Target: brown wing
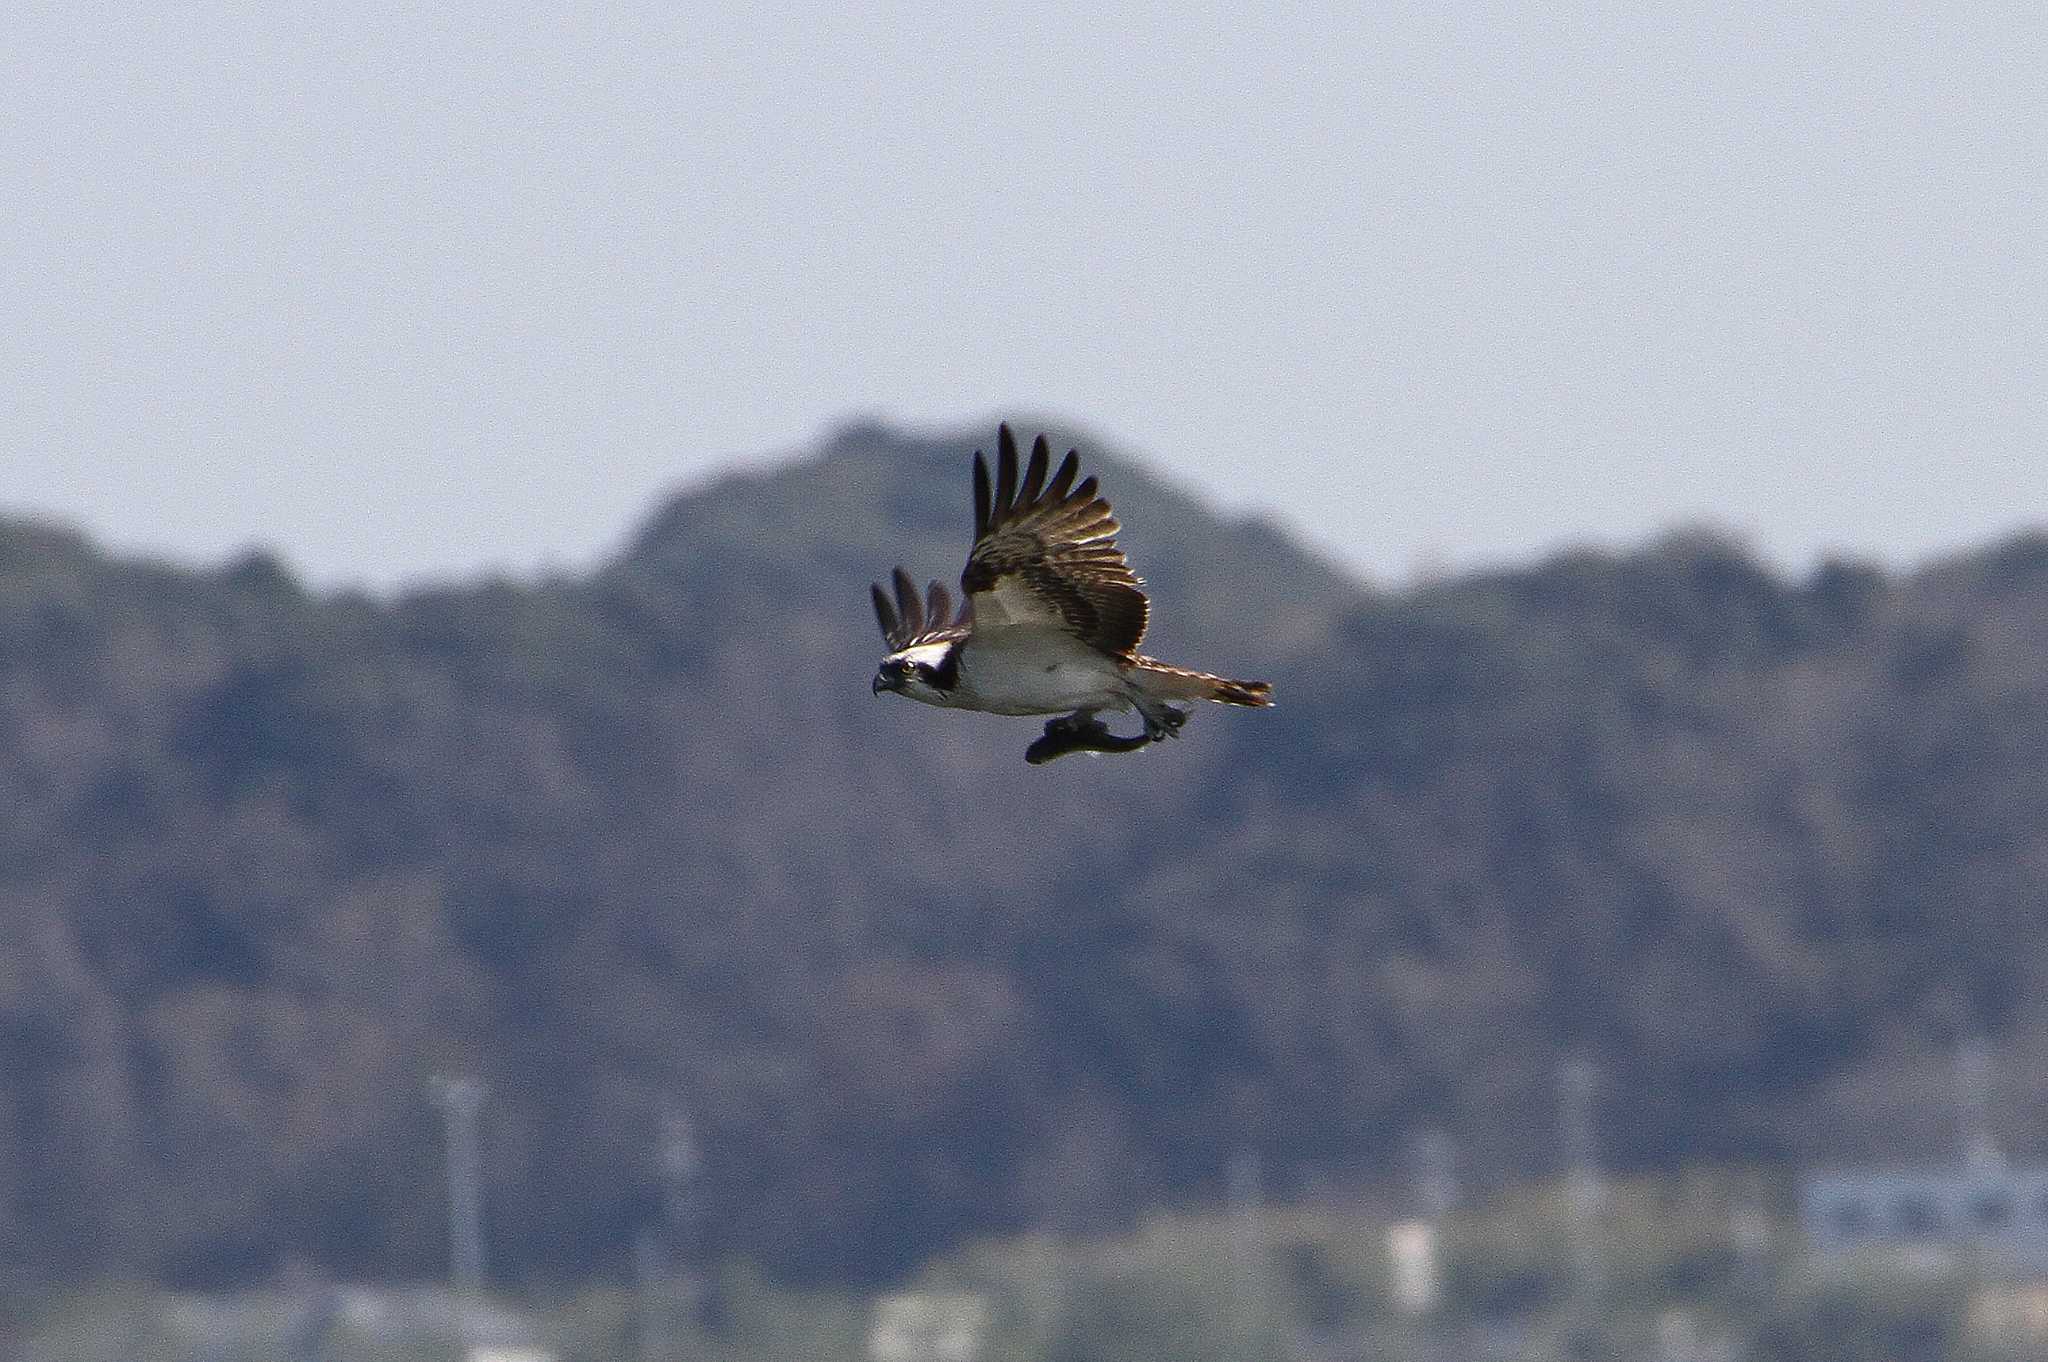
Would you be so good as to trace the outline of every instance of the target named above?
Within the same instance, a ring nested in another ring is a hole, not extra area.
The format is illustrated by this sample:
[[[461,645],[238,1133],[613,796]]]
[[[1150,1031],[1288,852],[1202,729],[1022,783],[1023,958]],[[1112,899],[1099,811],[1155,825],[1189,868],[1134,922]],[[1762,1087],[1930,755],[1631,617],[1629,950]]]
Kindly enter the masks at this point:
[[[983,453],[976,451],[974,469],[976,538],[961,580],[979,627],[1031,626],[1061,628],[1113,658],[1133,657],[1146,628],[1149,607],[1138,578],[1113,540],[1120,526],[1092,476],[1075,485],[1079,456],[1071,450],[1048,482],[1049,449],[1044,435],[1038,436],[1020,486],[1015,439],[1006,423],[999,428],[998,464],[993,491]]]
[[[971,631],[973,618],[971,601],[963,600],[955,613],[950,593],[943,583],[935,581],[930,584],[928,599],[921,601],[910,576],[899,566],[891,575],[896,597],[893,604],[879,585],[871,585],[872,602],[885,639],[893,652],[930,642],[948,641],[966,636]]]

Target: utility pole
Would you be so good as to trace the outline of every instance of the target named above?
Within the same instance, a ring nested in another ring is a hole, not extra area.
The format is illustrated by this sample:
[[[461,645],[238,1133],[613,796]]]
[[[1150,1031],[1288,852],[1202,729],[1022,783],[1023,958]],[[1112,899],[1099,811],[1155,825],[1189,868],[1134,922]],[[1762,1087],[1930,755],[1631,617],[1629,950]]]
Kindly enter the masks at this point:
[[[1597,1071],[1591,1062],[1581,1057],[1566,1061],[1559,1069],[1560,1120],[1564,1155],[1567,1165],[1567,1190],[1577,1290],[1583,1303],[1596,1299],[1603,1285],[1604,1277],[1600,1224],[1605,1192],[1598,1164],[1594,1111]]]
[[[1263,1223],[1264,1183],[1261,1155],[1255,1150],[1244,1149],[1230,1159],[1226,1175],[1230,1243],[1236,1271],[1238,1295],[1237,1306],[1240,1337],[1245,1354],[1249,1354],[1265,1325],[1266,1301],[1264,1273],[1265,1228]]]
[[[668,1300],[671,1293],[670,1268],[658,1231],[648,1228],[642,1230],[635,1243],[633,1256],[638,1310],[639,1355],[642,1362],[660,1362],[669,1343],[670,1319]]]
[[[474,1298],[481,1290],[484,1279],[480,1114],[487,1091],[482,1081],[472,1076],[437,1076],[429,1081],[429,1095],[443,1113],[446,1142],[451,1286],[461,1296]]]
[[[698,1181],[702,1171],[703,1155],[686,1110],[678,1100],[665,1105],[659,1125],[657,1154],[662,1186],[665,1231],[687,1251],[696,1246],[689,1243],[697,1211]]]
[[[672,1345],[681,1294],[696,1299],[698,1284],[694,1275],[697,1264],[695,1233],[697,1184],[703,1158],[685,1109],[678,1100],[664,1103],[656,1135],[656,1160],[661,1188],[661,1208],[658,1220],[642,1230],[634,1252],[639,1301],[640,1351],[643,1362],[660,1362]]]
[[[1997,1168],[2002,1162],[2002,1155],[1991,1129],[1990,1109],[1991,1061],[1988,1047],[1981,1037],[1969,1036],[1958,1045],[1956,1067],[1958,1132],[1961,1158],[1966,1167],[1979,1170]]]
[[[1428,1344],[1430,1356],[1435,1356],[1434,1324],[1429,1319],[1441,1304],[1442,1288],[1439,1242],[1443,1221],[1455,1204],[1454,1149],[1450,1136],[1438,1128],[1425,1129],[1411,1139],[1409,1151],[1410,1174],[1413,1183],[1411,1216],[1395,1222],[1386,1229],[1385,1243],[1390,1273],[1389,1290],[1392,1303],[1426,1332],[1419,1335],[1418,1347]]]

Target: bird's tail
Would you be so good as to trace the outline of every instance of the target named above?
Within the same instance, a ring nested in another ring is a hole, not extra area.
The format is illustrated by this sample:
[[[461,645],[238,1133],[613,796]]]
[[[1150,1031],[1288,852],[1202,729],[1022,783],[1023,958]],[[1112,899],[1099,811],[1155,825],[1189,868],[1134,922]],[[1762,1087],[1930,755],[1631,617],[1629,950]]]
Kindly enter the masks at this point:
[[[1161,700],[1174,701],[1208,700],[1226,704],[1254,707],[1272,706],[1272,688],[1269,682],[1238,680],[1172,666],[1147,657],[1138,657],[1134,672],[1147,693]]]

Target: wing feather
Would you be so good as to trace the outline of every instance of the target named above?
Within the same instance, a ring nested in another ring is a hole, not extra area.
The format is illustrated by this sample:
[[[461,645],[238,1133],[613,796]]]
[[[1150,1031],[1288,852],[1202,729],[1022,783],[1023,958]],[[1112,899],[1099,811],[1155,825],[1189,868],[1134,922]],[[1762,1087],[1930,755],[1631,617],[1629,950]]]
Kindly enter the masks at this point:
[[[871,584],[871,592],[873,607],[885,640],[892,642],[900,630],[900,620],[888,596],[878,584]]]
[[[1044,480],[1051,453],[1044,436],[1037,437],[1020,488],[1015,438],[1006,423],[999,428],[998,453],[993,489],[983,453],[975,452],[974,481],[977,536],[960,583],[982,627],[1029,626],[1060,628],[1112,657],[1133,658],[1145,631],[1149,608],[1141,582],[1114,541],[1120,525],[1092,475],[1075,485],[1079,454],[1070,450],[1049,483]]]
[[[1015,499],[1016,481],[1016,448],[1014,438],[1005,423],[999,427],[999,455],[993,504],[996,515],[1002,515],[1003,509],[1012,505]]]
[[[1079,464],[1077,451],[1070,450],[1056,472],[1051,483],[1046,487],[1044,495],[1048,500],[1057,501],[1066,497],[1078,472]]]
[[[962,599],[956,612],[950,591],[942,582],[934,581],[922,598],[913,580],[900,566],[891,573],[894,601],[879,584],[871,584],[871,598],[882,634],[893,652],[932,642],[952,641],[971,633],[973,618],[971,601]]]
[[[1049,460],[1049,447],[1045,436],[1041,433],[1034,442],[1029,465],[1016,499],[1019,504],[1030,504],[1037,500],[1043,487]]]
[[[925,627],[925,615],[920,595],[913,580],[903,568],[899,566],[893,570],[892,577],[898,608],[906,629],[914,635],[923,633]]]

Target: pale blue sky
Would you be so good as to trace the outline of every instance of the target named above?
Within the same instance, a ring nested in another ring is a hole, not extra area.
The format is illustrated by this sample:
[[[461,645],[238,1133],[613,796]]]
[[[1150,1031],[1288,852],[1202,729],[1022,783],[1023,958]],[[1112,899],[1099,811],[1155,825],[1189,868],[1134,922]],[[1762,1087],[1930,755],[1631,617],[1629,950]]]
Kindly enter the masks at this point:
[[[661,491],[743,459],[789,454],[856,414],[945,425],[1025,410],[1079,421],[1221,506],[1265,510],[1376,579],[1525,558],[1566,541],[1633,542],[1682,520],[1719,522],[1791,565],[1833,548],[1905,563],[2048,516],[2048,10],[2036,4],[1850,6],[1789,18],[1780,4],[1113,8],[1042,1],[1007,7],[420,6],[28,6],[0,24],[0,508],[57,514],[119,545],[206,559],[263,541],[324,584],[584,564],[617,543]]]

